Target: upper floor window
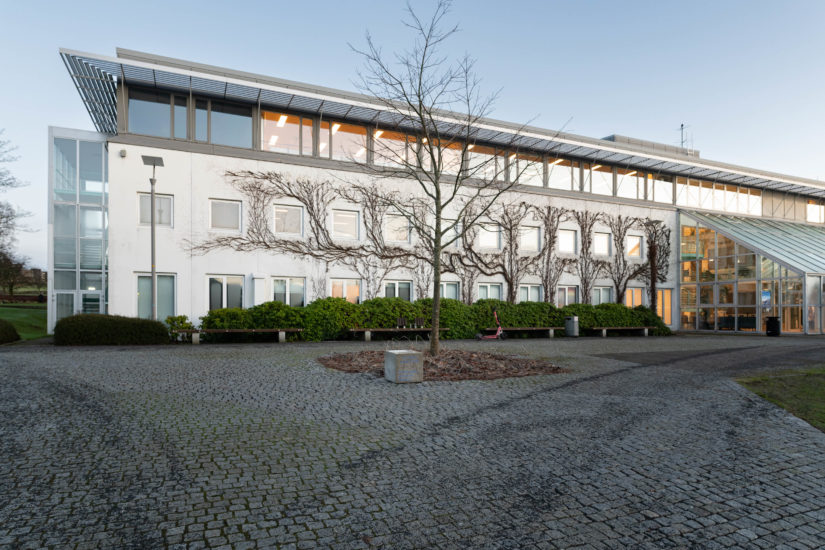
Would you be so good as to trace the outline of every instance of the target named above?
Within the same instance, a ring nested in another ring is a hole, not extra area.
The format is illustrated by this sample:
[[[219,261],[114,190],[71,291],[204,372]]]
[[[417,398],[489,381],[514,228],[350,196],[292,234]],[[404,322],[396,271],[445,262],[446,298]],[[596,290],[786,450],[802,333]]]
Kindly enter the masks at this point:
[[[130,89],[128,104],[128,128],[131,133],[160,137],[183,139],[187,139],[187,98],[183,96],[176,96],[166,92],[135,89]]]
[[[303,208],[300,206],[282,205],[275,205],[275,234],[302,235],[302,228]]]
[[[406,134],[399,132],[383,130],[374,130],[373,139],[373,161],[376,165],[401,167],[406,166],[409,161],[407,139]]]
[[[631,199],[644,200],[645,196],[645,181],[636,170],[618,168],[616,180],[616,196]]]
[[[363,163],[367,162],[367,135],[366,128],[362,126],[337,122],[322,121],[320,125],[319,150],[319,155],[326,158]]]
[[[252,111],[250,106],[227,103],[215,100],[200,99],[195,101],[195,140],[216,144],[244,148],[252,148]]]
[[[558,251],[562,253],[567,253],[576,254],[576,230],[558,230]]]
[[[471,144],[467,146],[468,152],[467,172],[468,177],[485,181],[503,180],[504,176],[505,158],[502,152],[495,149],[495,148]]]
[[[807,206],[807,221],[811,223],[825,223],[825,205],[819,204],[815,201],[809,199]]]
[[[509,181],[523,185],[539,187],[543,187],[544,162],[542,157],[528,154],[512,154],[509,158]]]
[[[385,218],[385,234],[388,241],[395,242],[402,242],[406,243],[410,241],[410,226],[409,221],[405,216],[397,214],[388,214]]]
[[[520,238],[520,248],[522,252],[533,253],[538,252],[541,246],[540,239],[540,228],[536,227],[522,227],[520,230],[519,240]]]
[[[163,226],[172,227],[173,223],[173,195],[163,195],[155,194],[155,226]],[[139,224],[151,224],[151,195],[147,193],[139,193]]]
[[[613,167],[599,164],[595,164],[588,168],[585,164],[585,178],[586,178],[584,190],[595,194],[608,195],[613,195]]]
[[[481,224],[480,227],[478,237],[478,244],[480,248],[487,249],[495,249],[497,250],[501,248],[501,231],[499,226],[495,224]]]
[[[595,232],[593,236],[593,250],[594,254],[602,256],[610,256],[610,234],[608,233]]]
[[[268,151],[292,154],[299,154],[311,156],[313,152],[313,120],[309,118],[277,112],[261,111],[261,146],[263,150]]]
[[[241,202],[235,201],[212,199],[210,202],[210,229],[233,230],[240,231],[241,227]]]
[[[630,235],[626,237],[627,251],[627,256],[633,258],[641,258],[642,254],[642,238],[643,237],[639,236]]]
[[[550,158],[548,161],[548,187],[555,189],[570,191],[574,190],[573,184],[573,167],[575,163],[565,159],[558,159]],[[575,170],[578,171],[578,165]],[[574,189],[578,190],[578,186]]]
[[[339,238],[357,240],[359,239],[359,214],[357,211],[339,210],[333,210],[332,214],[333,228],[333,236]]]

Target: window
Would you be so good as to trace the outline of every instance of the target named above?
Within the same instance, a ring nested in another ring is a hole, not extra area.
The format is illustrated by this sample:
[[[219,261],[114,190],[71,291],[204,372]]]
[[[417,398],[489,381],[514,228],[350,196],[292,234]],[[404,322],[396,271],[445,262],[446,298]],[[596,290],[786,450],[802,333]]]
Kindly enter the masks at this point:
[[[609,256],[611,252],[610,248],[611,243],[610,234],[608,233],[595,232],[593,238],[593,251],[595,255],[605,256]]]
[[[585,187],[585,191],[589,191],[590,193],[612,196],[613,194],[613,169],[611,166],[607,166],[596,164],[590,170],[590,188]]]
[[[640,177],[636,170],[620,169],[617,169],[617,189],[616,196],[631,199],[643,200],[645,196],[645,191],[644,187],[645,183],[644,178]]]
[[[134,89],[129,89],[128,120],[129,132],[137,134],[168,138],[172,136],[171,96],[168,92],[149,91]]]
[[[542,301],[542,289],[541,285],[526,284],[524,285],[519,285],[519,302],[525,302],[529,301],[532,302],[538,302]]]
[[[671,310],[672,304],[672,289],[657,289],[657,314],[667,326],[672,324],[672,314]]]
[[[175,138],[184,140],[188,138],[187,119],[187,98],[182,96],[174,96],[173,113],[173,129]]]
[[[209,100],[198,99],[195,103],[195,137],[196,141],[208,142],[209,138]]]
[[[162,275],[158,274],[156,277],[157,287],[156,291],[157,299],[157,320],[164,321],[167,317],[175,315],[175,275]],[[139,275],[137,279],[137,306],[139,318],[150,319],[152,314],[151,276],[143,275]],[[97,286],[98,290],[102,287]],[[83,289],[88,288],[82,286]]]
[[[292,154],[298,154],[311,156],[313,152],[313,120],[309,118],[277,112],[261,111],[261,146],[263,150],[268,151]]]
[[[242,148],[252,148],[252,116],[250,107],[220,102],[212,100],[210,112],[210,140],[213,144],[230,146]]]
[[[568,191],[573,190],[572,162],[564,159],[556,159],[550,158],[548,161],[548,188],[564,190]]]
[[[495,148],[472,144],[468,146],[468,154],[467,173],[469,177],[489,182],[504,179],[504,159],[503,155],[500,151],[496,151]]]
[[[337,298],[343,298],[352,303],[359,303],[360,299],[360,280],[354,279],[332,279],[331,284],[332,291],[330,296]]]
[[[302,227],[303,209],[301,206],[279,205],[276,204],[274,208],[275,210],[275,234],[302,235]]]
[[[215,275],[208,278],[209,311],[224,308],[243,308],[243,285],[244,281],[243,276],[235,276]]]
[[[591,301],[592,305],[597,305],[605,303],[612,303],[612,287],[595,287],[592,291],[592,299]]]
[[[807,221],[811,223],[825,223],[825,205],[818,204],[817,201],[809,200],[807,206]]]
[[[408,153],[407,138],[405,133],[383,130],[376,130],[373,135],[373,163],[380,166],[401,167],[406,166],[409,161]]]
[[[627,256],[633,258],[642,258],[642,237],[630,235],[626,237],[627,252]]]
[[[357,240],[359,239],[359,214],[357,211],[337,210],[333,210],[332,214],[333,218],[333,236],[339,238]]]
[[[499,283],[480,283],[478,286],[478,299],[496,299],[501,300],[502,296],[502,285]]]
[[[514,154],[509,157],[510,182],[517,181],[518,184],[530,186],[543,187],[544,162],[542,157],[524,154]]]
[[[520,230],[520,248],[522,252],[531,253],[535,253],[539,251],[541,246],[540,237],[540,228],[536,227],[522,227]]]
[[[303,307],[305,303],[305,282],[304,278],[273,277],[272,281],[273,287],[273,301],[278,302],[295,307]]]
[[[578,286],[558,286],[556,294],[556,303],[558,307],[563,307],[571,304],[578,303]]]
[[[412,301],[412,283],[408,281],[385,281],[384,285],[385,287],[385,297],[391,298],[395,297],[400,298],[406,301]]]
[[[558,251],[561,253],[567,253],[576,254],[576,230],[558,230]]]
[[[495,249],[497,250],[501,248],[501,231],[499,226],[494,224],[481,224],[480,227],[478,237],[478,244],[480,248],[487,249]]]
[[[395,242],[403,242],[408,243],[410,240],[410,226],[409,221],[405,216],[397,214],[387,214],[385,221],[385,234],[388,241]]]
[[[225,200],[210,199],[210,228],[212,229],[241,231],[241,202]]]
[[[453,175],[458,174],[462,166],[463,144],[458,142],[454,142],[446,143],[446,142],[440,146],[439,151],[441,158],[441,169],[443,173]]]
[[[442,298],[446,298],[458,300],[460,295],[459,292],[460,290],[458,282],[442,282],[440,285],[440,294]]]
[[[155,222],[156,226],[161,226],[172,227],[173,223],[173,196],[155,194]],[[139,224],[151,224],[151,195],[146,193],[139,193]]]
[[[331,148],[331,158],[335,160],[340,160],[358,162],[363,163],[367,161],[367,145],[366,141],[367,133],[365,127],[356,125],[334,122],[336,123],[332,123],[330,134],[332,143]]]
[[[674,202],[673,189],[673,178],[669,176],[656,175],[654,180],[652,180],[653,192],[652,200],[656,202],[671,204]]]
[[[625,305],[628,307],[633,307],[643,305],[643,288],[627,288],[625,295]]]

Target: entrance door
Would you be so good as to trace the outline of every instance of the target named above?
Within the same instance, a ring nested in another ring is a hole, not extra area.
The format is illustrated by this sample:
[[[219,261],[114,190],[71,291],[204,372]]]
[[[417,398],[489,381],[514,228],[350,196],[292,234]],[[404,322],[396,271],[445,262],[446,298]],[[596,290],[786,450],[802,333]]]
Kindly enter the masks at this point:
[[[55,320],[58,321],[65,317],[71,316],[75,314],[75,292],[56,292],[56,316]]]

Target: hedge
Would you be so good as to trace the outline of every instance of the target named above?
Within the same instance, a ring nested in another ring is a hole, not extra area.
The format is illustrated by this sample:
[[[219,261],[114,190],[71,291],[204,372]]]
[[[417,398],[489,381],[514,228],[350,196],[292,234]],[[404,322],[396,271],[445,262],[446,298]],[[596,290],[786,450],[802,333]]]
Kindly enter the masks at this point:
[[[166,326],[158,321],[110,315],[94,314],[80,314],[61,319],[56,323],[54,331],[54,341],[56,345],[148,345],[163,344],[169,342],[169,336]]]
[[[411,303],[398,298],[377,298],[355,305],[341,298],[324,298],[313,302],[303,308],[295,308],[276,302],[269,302],[246,310],[237,308],[214,310],[201,318],[201,328],[302,328],[303,332],[290,337],[310,341],[349,339],[354,337],[349,328],[395,328],[398,318],[404,317],[411,323],[417,318],[424,318],[424,326],[431,326],[432,314],[432,299],[427,298]],[[631,309],[619,304],[602,304],[598,305],[574,304],[560,308],[550,303],[538,302],[525,302],[513,304],[498,300],[480,300],[470,306],[454,299],[441,299],[440,326],[450,329],[442,333],[445,339],[468,339],[496,324],[492,311],[496,311],[503,327],[564,327],[564,317],[575,315],[579,317],[580,330],[588,330],[595,326],[625,327],[632,326],[654,326],[653,335],[670,335],[670,329],[648,308],[640,306]],[[209,335],[213,341],[260,339],[262,335]]]
[[[0,318],[0,344],[10,343],[21,339],[15,327],[9,322]]]

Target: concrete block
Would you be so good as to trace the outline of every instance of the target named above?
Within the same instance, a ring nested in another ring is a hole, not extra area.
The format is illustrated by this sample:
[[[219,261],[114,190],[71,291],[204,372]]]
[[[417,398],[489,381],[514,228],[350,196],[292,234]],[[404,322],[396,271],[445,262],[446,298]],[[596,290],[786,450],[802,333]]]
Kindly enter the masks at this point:
[[[384,352],[384,371],[386,380],[396,383],[413,383],[423,381],[423,353],[412,350],[395,350]]]

